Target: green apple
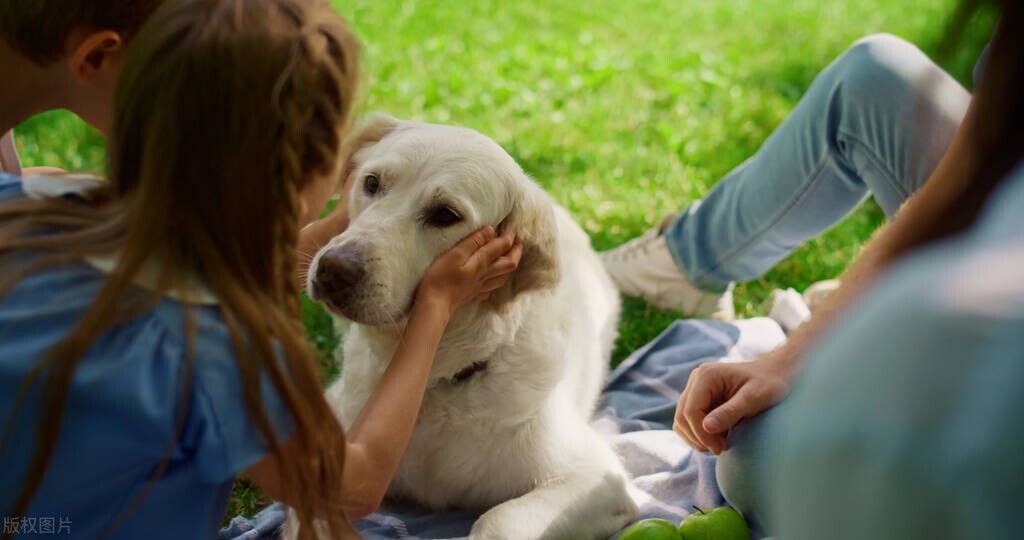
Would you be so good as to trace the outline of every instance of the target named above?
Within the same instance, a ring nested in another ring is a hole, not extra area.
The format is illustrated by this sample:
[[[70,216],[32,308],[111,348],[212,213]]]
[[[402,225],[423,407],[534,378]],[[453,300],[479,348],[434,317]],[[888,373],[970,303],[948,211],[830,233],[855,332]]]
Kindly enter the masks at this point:
[[[695,506],[696,512],[686,517],[680,524],[678,530],[683,540],[750,540],[750,535],[748,527],[743,517],[734,509],[727,507],[721,507],[707,512]]]
[[[618,538],[618,540],[680,540],[680,534],[675,525],[671,522],[664,519],[659,519],[651,518],[638,521],[623,531]]]

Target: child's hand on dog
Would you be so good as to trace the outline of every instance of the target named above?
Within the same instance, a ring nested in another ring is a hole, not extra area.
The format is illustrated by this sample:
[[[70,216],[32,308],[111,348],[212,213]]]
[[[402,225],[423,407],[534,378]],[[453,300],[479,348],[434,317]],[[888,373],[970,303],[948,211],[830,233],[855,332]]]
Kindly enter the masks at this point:
[[[425,273],[417,291],[416,304],[437,303],[449,314],[461,307],[487,299],[491,292],[504,285],[518,265],[523,251],[523,245],[516,241],[515,233],[507,230],[496,237],[494,228],[487,226],[472,233],[436,259]]]

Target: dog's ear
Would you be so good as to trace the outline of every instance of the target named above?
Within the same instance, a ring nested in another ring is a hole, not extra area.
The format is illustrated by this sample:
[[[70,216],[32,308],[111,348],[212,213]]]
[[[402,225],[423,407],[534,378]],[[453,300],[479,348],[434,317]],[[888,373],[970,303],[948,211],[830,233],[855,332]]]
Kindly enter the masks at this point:
[[[347,193],[352,181],[352,175],[359,164],[355,158],[357,153],[362,149],[379,142],[401,125],[401,120],[384,113],[373,113],[344,144],[341,151],[342,163],[342,172],[341,176],[343,193]]]
[[[491,294],[491,303],[497,306],[503,305],[516,296],[524,292],[554,287],[560,279],[560,267],[557,250],[557,225],[553,202],[548,195],[529,180],[522,193],[514,200],[511,211],[498,228],[498,232],[508,229],[515,232],[519,241],[523,244],[523,253],[517,269],[510,277],[508,282],[501,288]]]

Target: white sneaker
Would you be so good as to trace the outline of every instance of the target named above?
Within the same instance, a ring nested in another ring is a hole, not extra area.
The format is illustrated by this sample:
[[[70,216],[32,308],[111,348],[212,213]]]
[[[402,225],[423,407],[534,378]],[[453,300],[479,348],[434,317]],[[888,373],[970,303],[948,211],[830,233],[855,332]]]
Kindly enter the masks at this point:
[[[763,309],[769,317],[779,323],[787,333],[791,332],[811,318],[811,312],[802,295],[792,288],[786,290],[778,289],[773,290]]]
[[[672,258],[662,233],[676,218],[676,214],[667,215],[658,227],[652,228],[642,235],[612,250],[599,253],[604,266],[619,290],[629,296],[641,297],[649,303],[662,309],[680,311],[687,316],[732,321],[735,315],[732,295],[733,283],[723,292],[710,292],[700,289],[688,279]]]
[[[804,291],[802,295],[791,288],[785,290],[775,289],[762,307],[769,317],[779,323],[787,333],[792,331],[812,317],[812,313],[823,305],[826,298],[834,291],[839,288],[840,282],[837,278],[814,283]]]
[[[840,286],[840,280],[836,279],[830,279],[817,282],[808,287],[803,294],[803,298],[809,309],[813,312],[824,304],[826,298]]]

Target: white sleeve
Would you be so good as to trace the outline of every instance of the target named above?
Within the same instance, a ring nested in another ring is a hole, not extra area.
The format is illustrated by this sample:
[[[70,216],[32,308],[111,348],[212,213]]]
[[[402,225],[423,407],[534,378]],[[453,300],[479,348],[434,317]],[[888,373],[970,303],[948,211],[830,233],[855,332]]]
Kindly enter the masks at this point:
[[[38,200],[49,198],[56,198],[71,195],[88,198],[89,192],[102,186],[105,182],[101,177],[85,174],[65,174],[50,176],[33,176],[22,178],[22,188],[25,194],[30,198]]]

